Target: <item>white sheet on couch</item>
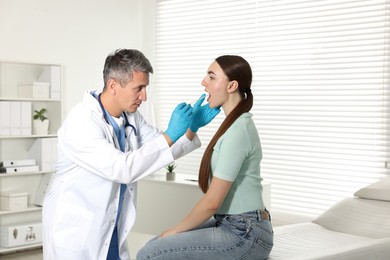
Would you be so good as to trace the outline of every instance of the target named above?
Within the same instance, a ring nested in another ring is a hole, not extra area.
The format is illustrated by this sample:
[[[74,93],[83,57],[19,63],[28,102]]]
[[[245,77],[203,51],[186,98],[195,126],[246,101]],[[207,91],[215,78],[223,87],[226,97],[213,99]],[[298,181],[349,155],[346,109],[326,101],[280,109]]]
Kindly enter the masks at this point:
[[[276,227],[274,230],[275,234],[274,247],[269,258],[270,260],[281,259],[285,260],[324,259],[388,259],[383,257],[389,257],[390,239],[378,239],[352,235],[328,230],[317,224],[310,223],[305,223]],[[372,258],[372,252],[368,249],[374,246],[378,258]],[[369,248],[365,250],[359,250],[365,247]],[[360,252],[355,252],[357,250]]]

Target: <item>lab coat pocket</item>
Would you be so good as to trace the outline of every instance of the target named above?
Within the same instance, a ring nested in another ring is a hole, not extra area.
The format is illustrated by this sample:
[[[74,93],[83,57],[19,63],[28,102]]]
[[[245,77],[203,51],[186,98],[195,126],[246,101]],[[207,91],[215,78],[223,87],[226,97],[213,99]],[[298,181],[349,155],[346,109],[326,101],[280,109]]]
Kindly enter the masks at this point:
[[[79,250],[84,248],[87,237],[92,224],[92,221],[94,214],[90,211],[77,205],[69,203],[63,203],[57,208],[59,209],[56,216],[57,221],[55,227],[54,226],[53,242],[55,246],[76,250]]]

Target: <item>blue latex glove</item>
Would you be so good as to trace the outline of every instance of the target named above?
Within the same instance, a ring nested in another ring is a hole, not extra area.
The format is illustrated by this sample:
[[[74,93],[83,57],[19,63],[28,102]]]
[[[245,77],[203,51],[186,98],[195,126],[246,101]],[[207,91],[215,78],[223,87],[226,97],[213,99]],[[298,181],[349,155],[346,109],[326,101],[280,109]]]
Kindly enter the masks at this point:
[[[193,109],[191,123],[190,121],[189,127],[193,132],[197,132],[199,128],[204,126],[211,122],[220,111],[220,107],[216,108],[210,108],[209,104],[208,103],[202,106],[201,105],[203,102],[206,96],[207,95],[203,94],[202,95],[199,99],[194,105]]]
[[[188,103],[188,105],[184,102],[182,103],[181,103],[176,107],[172,113],[168,126],[168,128],[165,132],[166,135],[174,142],[176,142],[186,131],[190,122],[193,108]]]

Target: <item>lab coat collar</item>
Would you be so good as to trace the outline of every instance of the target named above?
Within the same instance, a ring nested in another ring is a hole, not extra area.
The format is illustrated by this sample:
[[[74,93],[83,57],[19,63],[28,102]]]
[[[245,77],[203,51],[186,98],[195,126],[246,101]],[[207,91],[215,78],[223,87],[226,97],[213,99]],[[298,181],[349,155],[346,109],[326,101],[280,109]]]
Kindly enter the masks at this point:
[[[101,118],[104,118],[104,115],[102,110],[97,99],[94,97],[97,96],[102,92],[99,90],[89,90],[84,93],[83,102],[84,106],[86,106],[86,108],[99,114],[100,117],[101,115]]]

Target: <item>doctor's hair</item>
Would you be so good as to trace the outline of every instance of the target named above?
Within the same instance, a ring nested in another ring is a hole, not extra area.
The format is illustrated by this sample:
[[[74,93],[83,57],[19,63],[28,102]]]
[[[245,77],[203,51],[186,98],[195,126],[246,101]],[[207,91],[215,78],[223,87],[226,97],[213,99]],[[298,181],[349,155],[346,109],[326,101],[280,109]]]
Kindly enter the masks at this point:
[[[218,140],[236,120],[239,117],[245,112],[249,112],[253,104],[253,96],[251,91],[252,75],[252,71],[248,62],[242,57],[234,55],[224,55],[219,57],[215,60],[221,68],[230,82],[234,80],[238,82],[238,90],[243,98],[239,103],[224,120],[208,145],[203,155],[200,165],[199,173],[198,177],[199,181],[198,182],[199,186],[204,193],[206,193],[209,187],[211,172],[211,159],[214,147]]]
[[[149,73],[153,73],[153,67],[149,61],[142,52],[134,49],[118,49],[106,57],[103,73],[104,85],[104,90],[106,89],[108,80],[113,79],[117,81],[124,87],[128,82],[132,80],[133,74],[134,71],[141,72]]]

